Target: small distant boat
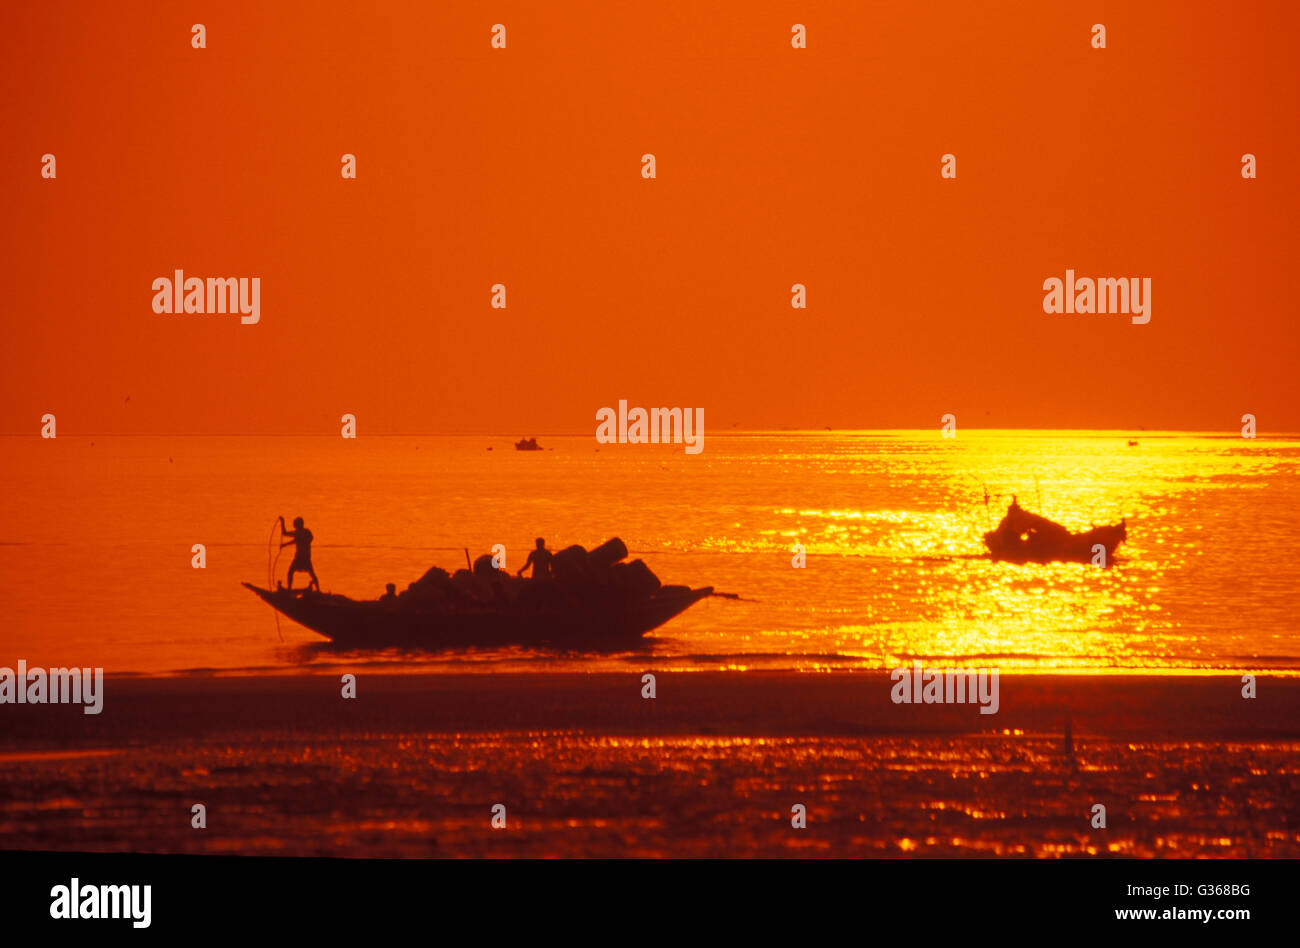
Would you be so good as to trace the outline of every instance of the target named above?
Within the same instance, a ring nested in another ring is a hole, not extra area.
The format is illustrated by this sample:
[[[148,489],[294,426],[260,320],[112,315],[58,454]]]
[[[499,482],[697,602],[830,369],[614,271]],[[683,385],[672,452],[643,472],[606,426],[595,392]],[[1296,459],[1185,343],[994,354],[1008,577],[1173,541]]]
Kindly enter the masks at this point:
[[[523,580],[493,566],[490,553],[480,557],[472,567],[452,574],[435,567],[401,593],[367,601],[307,590],[266,589],[247,583],[242,584],[282,614],[343,647],[359,649],[397,647],[430,650],[453,648],[517,646],[602,651],[636,648],[644,635],[713,593],[713,587],[664,586],[642,561],[620,562],[627,554],[626,546],[617,537],[590,551],[574,545],[554,555],[550,580]]]
[[[521,451],[538,451],[543,450],[539,445],[536,438],[519,439],[515,444],[515,449]]]
[[[1128,440],[1128,446],[1132,447],[1133,446],[1138,446],[1139,442],[1136,440]]]
[[[1046,518],[1023,510],[1014,500],[996,529],[985,533],[983,538],[994,559],[1019,563],[1030,562],[1045,563],[1057,561],[1091,563],[1095,560],[1100,545],[1104,550],[1104,563],[1110,565],[1118,547],[1126,538],[1126,518],[1118,524],[1096,527],[1081,533],[1073,533],[1065,527]]]

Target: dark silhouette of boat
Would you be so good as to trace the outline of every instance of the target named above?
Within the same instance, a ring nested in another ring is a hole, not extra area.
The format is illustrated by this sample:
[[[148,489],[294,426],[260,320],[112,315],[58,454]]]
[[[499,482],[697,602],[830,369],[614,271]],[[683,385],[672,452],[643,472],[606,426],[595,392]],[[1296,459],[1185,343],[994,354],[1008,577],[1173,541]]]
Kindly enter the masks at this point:
[[[515,445],[516,450],[523,451],[538,451],[543,450],[535,438],[527,438],[516,442]]]
[[[435,567],[401,593],[368,600],[304,590],[264,589],[249,583],[243,584],[280,613],[347,648],[401,647],[428,650],[516,645],[552,649],[617,650],[637,647],[645,633],[661,625],[713,593],[713,587],[664,586],[642,561],[620,562],[627,554],[626,546],[616,538],[590,551],[574,545],[554,555],[550,578],[523,580],[493,566],[491,554],[481,555],[472,567],[449,574]]]
[[[1081,533],[1073,533],[1065,527],[1046,518],[1023,510],[1014,498],[1006,514],[996,529],[985,533],[983,538],[994,559],[1012,562],[1032,562],[1043,563],[1059,561],[1093,563],[1101,546],[1104,550],[1104,565],[1110,565],[1117,548],[1126,538],[1126,519],[1115,525],[1096,527]]]

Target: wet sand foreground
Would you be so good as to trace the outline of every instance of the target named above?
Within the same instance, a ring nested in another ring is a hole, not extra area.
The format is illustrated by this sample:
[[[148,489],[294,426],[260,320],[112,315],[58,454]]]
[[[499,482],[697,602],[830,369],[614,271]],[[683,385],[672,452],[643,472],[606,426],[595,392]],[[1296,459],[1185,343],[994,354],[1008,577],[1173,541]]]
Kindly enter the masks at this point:
[[[0,740],[0,848],[357,856],[754,856],[1051,855],[1300,856],[1300,679],[1261,677],[1256,699],[1242,698],[1240,676],[1001,676],[999,713],[981,716],[976,705],[895,705],[886,673],[658,673],[655,699],[643,699],[641,674],[387,675],[361,672],[354,699],[343,699],[339,675],[108,678],[103,714],[87,716],[76,706],[3,706]],[[193,805],[206,806],[207,827],[191,826]],[[790,825],[794,805],[806,807],[807,828]],[[496,803],[506,807],[505,829],[490,826]],[[1091,826],[1096,804],[1106,807],[1106,828]],[[1072,721],[1073,753],[1063,746],[1065,720]]]

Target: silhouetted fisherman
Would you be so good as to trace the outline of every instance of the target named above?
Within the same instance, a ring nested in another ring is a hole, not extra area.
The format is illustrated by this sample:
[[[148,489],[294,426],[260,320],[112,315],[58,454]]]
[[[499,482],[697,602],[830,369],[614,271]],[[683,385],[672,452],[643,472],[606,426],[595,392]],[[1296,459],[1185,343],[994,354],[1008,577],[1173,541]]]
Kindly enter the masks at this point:
[[[549,579],[551,575],[551,564],[554,557],[552,553],[546,549],[544,539],[539,537],[536,541],[535,549],[531,551],[524,565],[518,570],[516,575],[520,576],[531,565],[533,570],[532,575],[532,580],[542,580]]]
[[[287,588],[292,589],[294,573],[299,571],[308,573],[311,579],[308,589],[321,590],[311,562],[311,543],[313,539],[312,533],[305,528],[303,518],[297,517],[293,522],[295,529],[291,531],[286,530],[284,518],[280,516],[282,535],[291,539],[282,543],[281,548],[291,545],[295,545],[295,555],[288,569]]]

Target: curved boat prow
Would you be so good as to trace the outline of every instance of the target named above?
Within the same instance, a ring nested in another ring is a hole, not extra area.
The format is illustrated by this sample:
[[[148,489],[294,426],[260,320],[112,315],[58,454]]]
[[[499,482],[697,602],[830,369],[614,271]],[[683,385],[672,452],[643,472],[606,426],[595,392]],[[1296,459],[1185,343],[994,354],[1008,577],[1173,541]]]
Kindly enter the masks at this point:
[[[251,583],[245,582],[241,582],[243,586],[251,591],[264,601],[273,607],[276,607],[275,598],[276,592],[259,587]]]

